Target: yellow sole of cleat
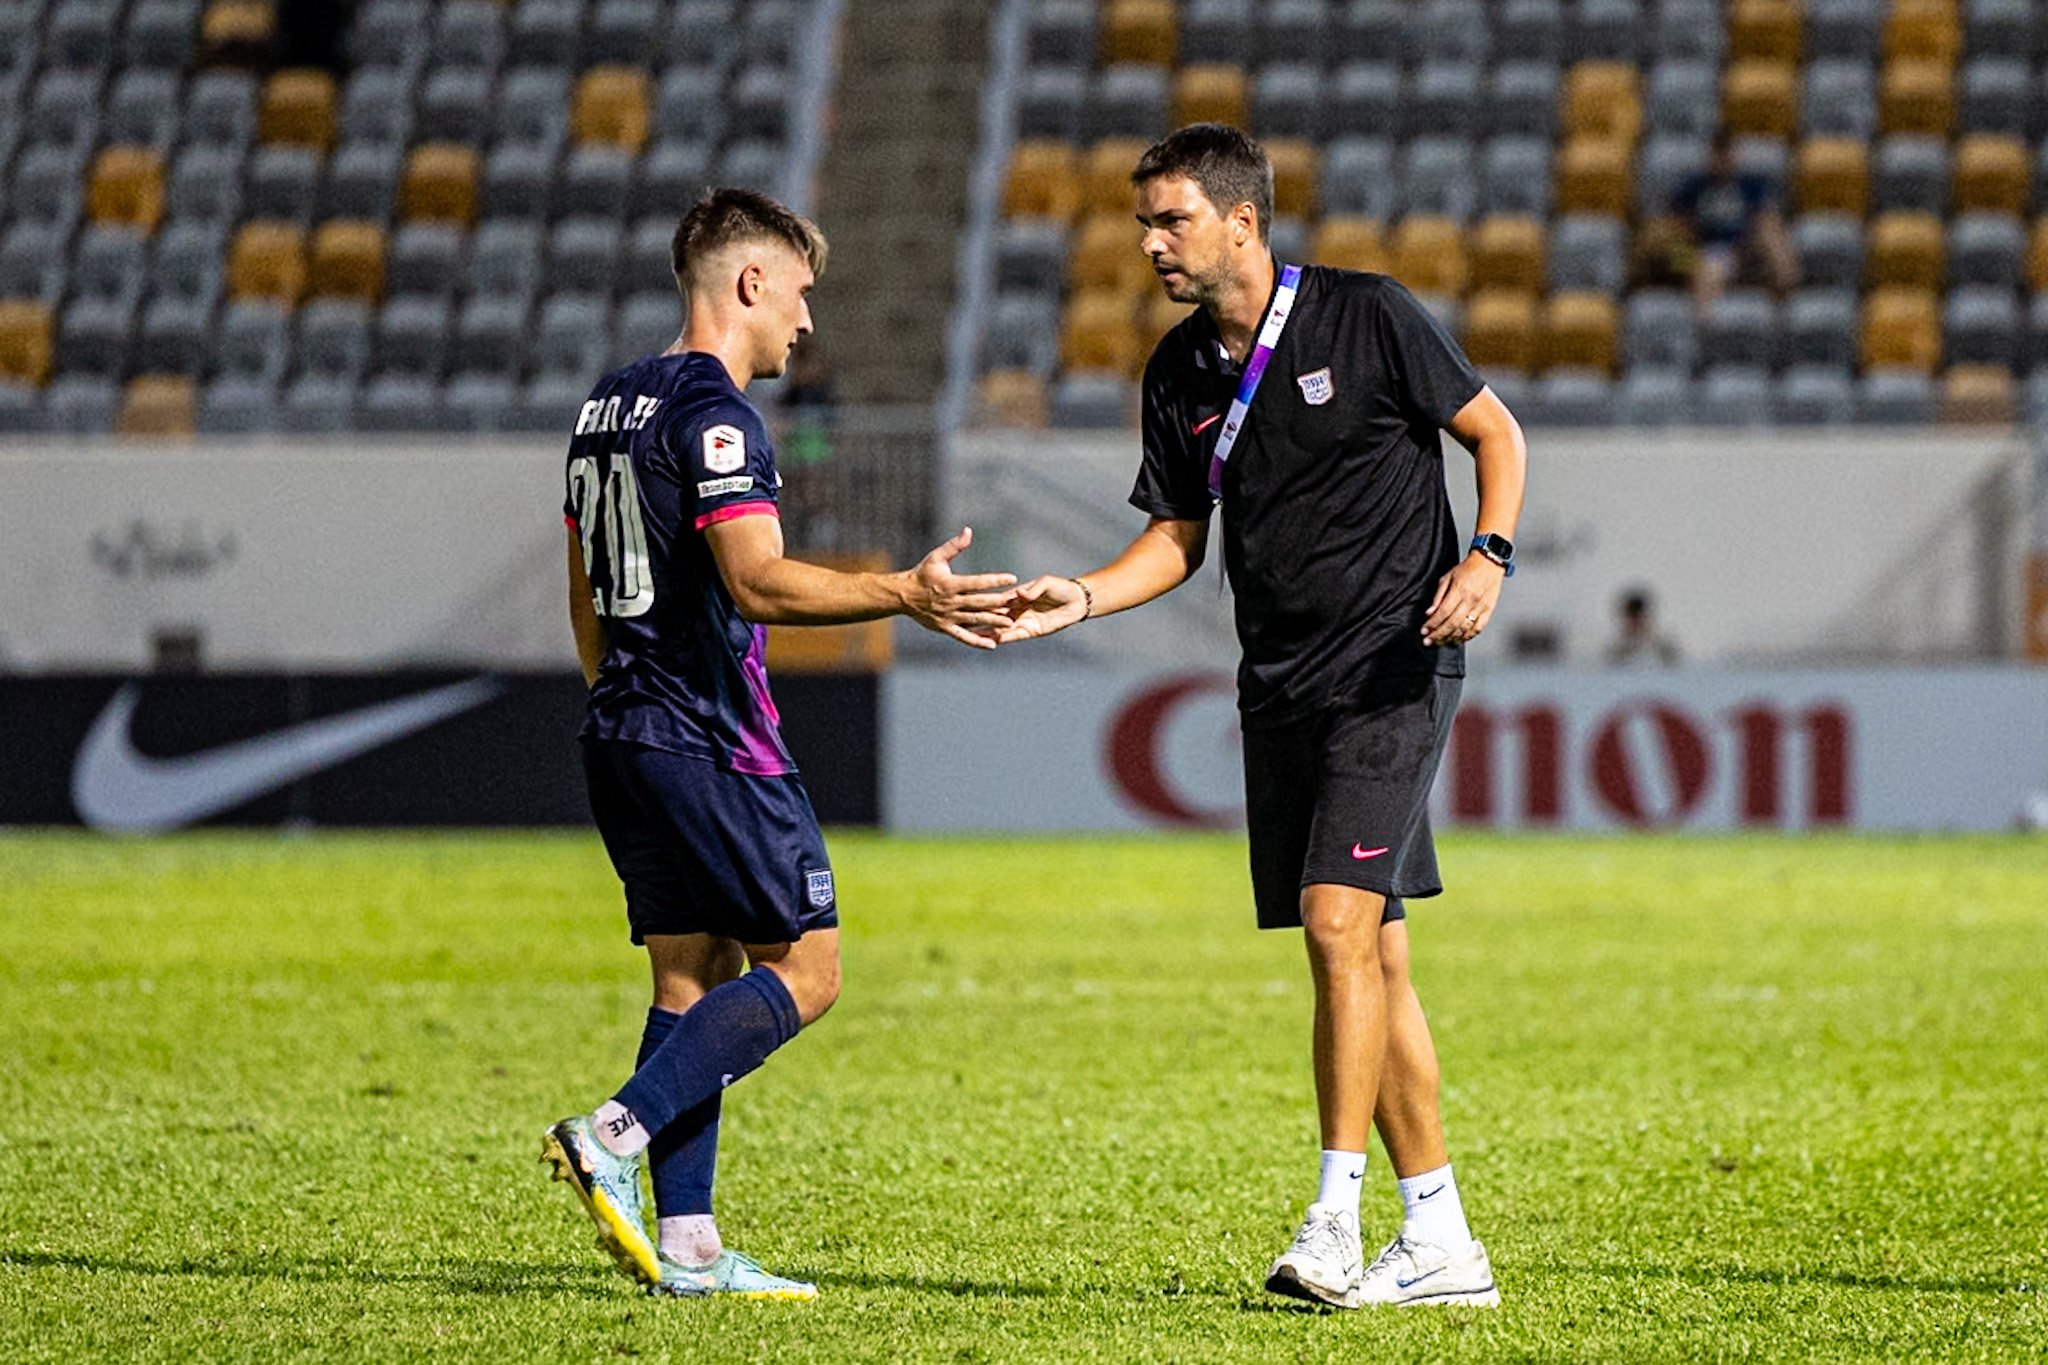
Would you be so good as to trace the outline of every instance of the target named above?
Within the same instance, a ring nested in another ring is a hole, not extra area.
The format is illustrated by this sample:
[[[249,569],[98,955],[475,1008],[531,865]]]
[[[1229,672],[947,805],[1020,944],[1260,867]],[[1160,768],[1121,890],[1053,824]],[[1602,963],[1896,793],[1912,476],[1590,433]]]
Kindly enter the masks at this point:
[[[652,1287],[660,1282],[660,1272],[655,1250],[642,1229],[638,1229],[609,1202],[593,1199],[583,1181],[578,1179],[569,1154],[551,1131],[543,1137],[542,1161],[550,1165],[552,1179],[568,1183],[597,1228],[597,1245],[610,1255],[624,1274],[644,1286]]]

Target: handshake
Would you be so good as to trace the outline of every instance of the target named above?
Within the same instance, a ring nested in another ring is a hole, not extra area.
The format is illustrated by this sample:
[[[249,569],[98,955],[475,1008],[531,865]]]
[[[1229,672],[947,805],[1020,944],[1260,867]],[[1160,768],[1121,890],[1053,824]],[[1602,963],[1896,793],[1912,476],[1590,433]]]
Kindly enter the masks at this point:
[[[971,526],[930,552],[917,566],[898,575],[904,614],[931,630],[951,637],[972,648],[987,649],[1050,635],[1089,616],[1092,605],[1087,592],[1075,579],[1046,575],[1020,584],[1014,574],[956,575],[951,562],[972,543]]]

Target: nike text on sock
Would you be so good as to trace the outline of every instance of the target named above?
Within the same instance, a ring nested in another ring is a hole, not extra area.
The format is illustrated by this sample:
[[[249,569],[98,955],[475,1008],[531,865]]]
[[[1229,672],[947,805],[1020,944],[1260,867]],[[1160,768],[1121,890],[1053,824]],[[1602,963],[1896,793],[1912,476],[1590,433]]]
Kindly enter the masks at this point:
[[[1315,1202],[1324,1206],[1351,1212],[1355,1216],[1358,1210],[1366,1157],[1365,1153],[1325,1149],[1321,1154],[1319,1192]]]
[[[1401,1178],[1398,1183],[1404,1206],[1403,1235],[1413,1241],[1456,1250],[1467,1246],[1472,1239],[1451,1166],[1447,1165],[1410,1177]]]
[[[662,1217],[658,1219],[659,1250],[662,1256],[681,1265],[693,1267],[709,1266],[723,1251],[722,1241],[713,1216],[708,1213]]]
[[[592,1115],[593,1127],[599,1142],[610,1152],[618,1156],[633,1156],[645,1150],[651,1136],[631,1110],[614,1099],[606,1102]]]

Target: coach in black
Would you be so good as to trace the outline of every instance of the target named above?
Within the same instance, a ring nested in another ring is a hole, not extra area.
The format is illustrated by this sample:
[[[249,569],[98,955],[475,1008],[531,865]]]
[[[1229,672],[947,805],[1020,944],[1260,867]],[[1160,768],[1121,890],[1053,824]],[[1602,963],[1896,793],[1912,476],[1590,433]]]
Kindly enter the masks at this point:
[[[1442,891],[1426,804],[1457,703],[1466,643],[1486,629],[1514,560],[1511,540],[1522,501],[1527,453],[1518,424],[1414,295],[1386,275],[1277,264],[1267,246],[1273,175],[1262,149],[1238,129],[1206,123],[1183,128],[1147,151],[1132,175],[1144,250],[1170,298],[1200,306],[1160,341],[1144,372],[1142,466],[1131,500],[1151,521],[1115,562],[1078,578],[1043,578],[1022,586],[1007,644],[1142,604],[1187,580],[1203,563],[1213,506],[1224,504],[1224,561],[1235,593],[1251,865],[1260,927],[1304,927],[1315,990],[1314,1057],[1323,1146],[1319,1191],[1292,1245],[1269,1269],[1269,1290],[1336,1305],[1499,1302],[1490,1263],[1465,1220],[1440,1127],[1435,1049],[1409,977],[1404,901]],[[1365,1265],[1357,1213],[1369,1129],[1378,1124],[1407,1207],[1402,1232]],[[1476,538],[1460,539],[1446,494],[1440,428],[1474,454],[1480,496]]]

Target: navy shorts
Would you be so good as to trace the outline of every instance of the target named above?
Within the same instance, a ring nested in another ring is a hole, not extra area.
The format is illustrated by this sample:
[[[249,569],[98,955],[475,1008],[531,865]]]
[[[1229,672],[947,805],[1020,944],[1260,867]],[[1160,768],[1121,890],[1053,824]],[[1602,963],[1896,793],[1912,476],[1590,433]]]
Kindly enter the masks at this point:
[[[749,944],[793,943],[807,931],[837,926],[835,886],[819,826],[805,787],[796,775],[758,776],[725,771],[711,761],[617,741],[583,740],[583,761],[593,817],[624,890],[632,942],[640,945],[648,935],[714,934]]]
[[[1428,811],[1429,797],[1449,734],[1462,686],[1459,678],[1420,676],[1380,679],[1341,706],[1270,727],[1248,726],[1244,734],[1249,849],[1258,923],[1261,928],[1300,927],[1300,892],[1310,884],[1336,884],[1376,892],[1388,898],[1383,921],[1405,918],[1404,899],[1434,896],[1442,891]]]

